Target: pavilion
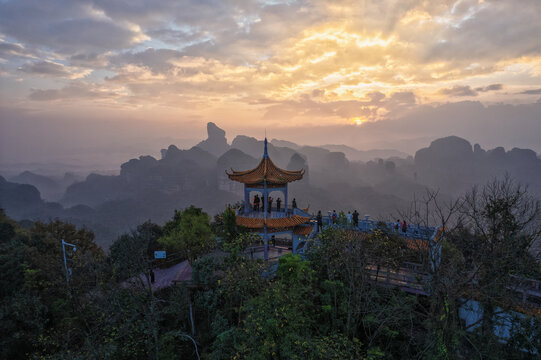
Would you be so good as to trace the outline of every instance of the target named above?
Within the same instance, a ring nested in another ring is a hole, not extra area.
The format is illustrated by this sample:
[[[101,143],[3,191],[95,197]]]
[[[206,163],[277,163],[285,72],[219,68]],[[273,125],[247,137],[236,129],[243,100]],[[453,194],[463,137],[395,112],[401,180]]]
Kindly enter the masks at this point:
[[[251,231],[262,236],[264,243],[264,259],[268,261],[269,241],[269,236],[287,234],[291,236],[293,253],[296,253],[299,244],[311,234],[314,226],[310,222],[312,216],[308,213],[308,209],[302,210],[295,207],[288,208],[288,183],[303,179],[304,170],[290,171],[277,167],[269,157],[267,149],[267,138],[264,142],[264,154],[259,164],[253,169],[245,171],[236,171],[231,168],[231,173],[225,171],[230,179],[244,184],[244,207],[237,215],[236,219],[237,225],[247,228]],[[270,192],[280,191],[284,197],[284,209],[269,208],[268,199]],[[254,211],[250,201],[250,192],[256,192],[260,194],[263,202],[263,211]]]

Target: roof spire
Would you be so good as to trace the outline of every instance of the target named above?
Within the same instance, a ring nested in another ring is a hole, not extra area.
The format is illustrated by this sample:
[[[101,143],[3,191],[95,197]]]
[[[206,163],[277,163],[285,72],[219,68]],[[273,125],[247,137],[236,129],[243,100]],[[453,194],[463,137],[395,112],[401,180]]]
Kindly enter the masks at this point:
[[[265,136],[264,145],[264,153],[263,158],[269,158],[267,148],[267,139]]]

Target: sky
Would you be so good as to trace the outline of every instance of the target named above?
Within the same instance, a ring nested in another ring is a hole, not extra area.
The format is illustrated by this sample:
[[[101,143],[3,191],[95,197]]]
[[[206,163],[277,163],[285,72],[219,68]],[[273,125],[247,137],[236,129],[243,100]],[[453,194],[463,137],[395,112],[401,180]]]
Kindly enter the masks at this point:
[[[236,134],[283,139],[305,144],[343,143],[360,149],[393,148],[412,153],[439,137],[455,134],[489,149],[497,146],[531,148],[541,154],[541,3],[537,0],[372,0],[336,1],[225,0],[0,0],[0,165],[15,162],[78,161],[93,154],[95,162],[112,155],[131,156],[144,152],[157,153],[170,142],[188,146],[205,137],[206,123],[211,120],[226,131],[230,142]]]

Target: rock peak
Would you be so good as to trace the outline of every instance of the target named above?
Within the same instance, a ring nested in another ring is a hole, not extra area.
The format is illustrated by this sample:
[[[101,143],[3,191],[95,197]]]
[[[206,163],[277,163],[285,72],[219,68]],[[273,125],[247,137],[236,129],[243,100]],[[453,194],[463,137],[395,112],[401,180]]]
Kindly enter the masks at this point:
[[[223,129],[219,128],[216,124],[212,122],[207,122],[207,130],[208,138],[197,145],[196,146],[218,157],[225,153],[229,148],[226,137],[225,138],[226,133]]]
[[[216,124],[212,122],[208,122],[207,125],[207,129],[208,139],[218,139],[225,138],[226,133],[223,129],[219,128]]]

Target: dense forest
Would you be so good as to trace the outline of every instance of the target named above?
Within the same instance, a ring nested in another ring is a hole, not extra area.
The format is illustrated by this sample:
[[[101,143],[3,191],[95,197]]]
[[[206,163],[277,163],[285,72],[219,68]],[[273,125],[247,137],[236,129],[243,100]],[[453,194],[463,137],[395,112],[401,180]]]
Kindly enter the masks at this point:
[[[343,227],[326,227],[302,255],[285,254],[275,263],[267,263],[249,256],[244,249],[262,240],[235,226],[235,213],[230,209],[213,218],[194,206],[176,212],[163,226],[148,222],[117,238],[107,253],[95,244],[93,232],[61,221],[18,223],[0,212],[0,265],[1,269],[0,304],[0,358],[7,359],[385,359],[407,358],[428,359],[528,359],[541,357],[541,313],[538,307],[526,305],[512,290],[515,278],[541,279],[541,268],[530,252],[531,244],[541,235],[540,206],[523,187],[507,179],[493,181],[453,202],[439,203],[433,197],[429,215],[445,227],[438,266],[434,266],[425,252],[408,248],[401,237],[383,224],[370,234],[362,234]],[[367,270],[373,263],[379,268],[396,269],[406,262],[415,263],[428,274],[425,285],[428,295],[415,295],[373,282]],[[191,280],[155,290],[152,285],[154,269],[167,267],[187,259],[193,270]],[[460,315],[462,308],[471,301],[478,302],[483,311],[476,323],[468,325]],[[494,333],[502,314],[511,330],[505,340]],[[154,260],[154,251],[166,249],[167,259]],[[76,246],[76,251],[67,246],[64,263],[62,240]]]

